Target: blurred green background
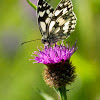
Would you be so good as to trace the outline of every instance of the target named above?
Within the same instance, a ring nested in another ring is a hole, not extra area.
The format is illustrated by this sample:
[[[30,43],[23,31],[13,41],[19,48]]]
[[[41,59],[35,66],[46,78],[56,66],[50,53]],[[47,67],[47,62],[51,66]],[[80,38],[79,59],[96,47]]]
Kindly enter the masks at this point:
[[[43,46],[43,44],[39,41],[32,42],[21,46],[20,44],[25,41],[35,39],[41,39],[41,36],[37,23],[36,11],[25,1],[27,0],[0,0],[0,100],[44,100],[44,98],[36,91],[39,89],[45,93],[48,94],[56,100],[60,99],[59,98],[53,89],[48,87],[45,83],[42,76],[43,69],[44,65],[42,64],[33,64],[32,61],[28,60],[33,57],[31,57],[32,52],[36,51],[37,50],[37,46]],[[71,58],[72,63],[76,66],[76,71],[77,77],[75,82],[70,86],[68,86],[68,89],[72,89],[67,93],[68,95],[68,100],[100,100],[100,46],[100,0],[72,0],[74,8],[74,11],[77,17],[77,23],[75,31],[70,36],[67,41],[72,41],[73,45],[77,37],[77,43],[78,49]],[[49,3],[55,8],[60,0],[51,0]],[[30,0],[34,3],[35,3],[36,5],[38,0]]]

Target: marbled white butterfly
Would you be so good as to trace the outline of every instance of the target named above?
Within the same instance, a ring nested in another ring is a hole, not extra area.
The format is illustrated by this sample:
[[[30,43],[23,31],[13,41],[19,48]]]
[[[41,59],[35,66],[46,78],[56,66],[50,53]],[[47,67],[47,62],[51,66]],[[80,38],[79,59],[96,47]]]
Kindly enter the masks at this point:
[[[61,0],[59,4],[58,5],[54,11],[53,7],[49,6],[51,5],[49,4],[45,1],[43,0],[39,0],[38,3],[37,9],[38,23],[39,27],[42,37],[42,43],[46,45],[50,45],[64,39],[68,38],[70,35],[70,33],[74,31],[76,23],[76,19],[77,20],[75,15],[73,11],[73,6],[71,0]]]

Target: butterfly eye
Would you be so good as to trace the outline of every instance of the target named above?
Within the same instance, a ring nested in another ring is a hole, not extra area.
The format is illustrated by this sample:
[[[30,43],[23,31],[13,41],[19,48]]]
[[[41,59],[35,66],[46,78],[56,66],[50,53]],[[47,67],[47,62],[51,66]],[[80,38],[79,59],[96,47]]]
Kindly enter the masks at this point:
[[[43,42],[46,42],[46,40],[43,40]]]
[[[43,39],[41,40],[44,45],[46,41],[47,43],[47,40],[45,39]]]

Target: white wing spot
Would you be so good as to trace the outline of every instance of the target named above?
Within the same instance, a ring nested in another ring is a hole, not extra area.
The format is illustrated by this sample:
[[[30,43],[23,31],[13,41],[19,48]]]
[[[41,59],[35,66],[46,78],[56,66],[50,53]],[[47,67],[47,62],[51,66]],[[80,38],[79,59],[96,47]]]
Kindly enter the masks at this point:
[[[67,4],[72,6],[72,2],[67,2],[69,3]]]
[[[49,33],[51,31],[53,26],[54,26],[55,22],[56,21],[51,21],[49,28]]]
[[[69,26],[69,22],[70,21],[66,22],[64,28],[63,26],[64,33],[67,33],[68,31]]]
[[[74,31],[75,30],[70,30],[70,33]]]
[[[50,18],[52,15],[52,13],[50,13],[49,16]]]
[[[62,10],[58,10],[55,12],[55,16],[57,16],[61,11]]]
[[[62,36],[63,39],[67,38],[65,37],[67,36]]]
[[[72,23],[76,23],[76,20],[73,20]]]
[[[72,11],[74,9],[70,8],[69,11]]]
[[[75,28],[75,25],[70,26],[73,28]]]
[[[64,6],[66,6],[68,2],[66,2],[65,1]]]
[[[44,22],[40,22],[40,25],[43,31],[46,32],[46,24]]]
[[[62,3],[58,5],[61,7],[64,5]]]
[[[51,18],[48,18],[45,20],[46,24],[49,23],[50,19]]]
[[[69,5],[68,8],[71,8],[72,5]]]
[[[62,26],[66,21],[66,19],[65,21],[62,17],[58,19],[59,25],[60,26]]]
[[[42,17],[43,17],[43,16],[45,12],[46,11],[41,12],[43,11],[39,11],[39,16]]]
[[[45,11],[47,12],[48,15],[50,12],[50,10]]]
[[[75,19],[74,15],[72,18],[73,19]]]
[[[51,9],[52,9],[52,7],[48,8]]]
[[[47,6],[45,5],[47,4],[43,4],[43,7]]]
[[[37,6],[40,8],[42,8],[42,6],[40,5]]]
[[[56,33],[60,31],[60,27],[59,27],[55,29],[54,33]]]
[[[70,16],[73,16],[73,13],[71,13]]]
[[[64,14],[68,12],[66,7],[65,9],[64,7],[63,11],[63,15]]]

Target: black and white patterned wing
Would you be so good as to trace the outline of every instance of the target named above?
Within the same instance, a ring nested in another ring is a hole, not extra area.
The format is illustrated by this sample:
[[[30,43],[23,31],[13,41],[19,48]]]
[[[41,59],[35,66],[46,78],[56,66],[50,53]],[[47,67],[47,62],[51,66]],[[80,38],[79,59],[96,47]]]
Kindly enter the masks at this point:
[[[70,33],[74,31],[76,23],[76,19],[77,20],[75,15],[73,11],[73,6],[71,0],[61,0],[61,1],[56,8],[52,16],[51,20],[49,24],[49,34],[50,38],[53,38],[54,39],[54,43],[55,42],[62,40],[66,38],[70,35]]]
[[[37,10],[38,22],[39,28],[41,32],[42,37],[43,36],[48,35],[48,31],[47,33],[49,23],[50,23],[51,18],[53,14],[54,8],[53,10],[53,6],[52,8],[48,3],[43,0],[39,0],[38,3]]]

